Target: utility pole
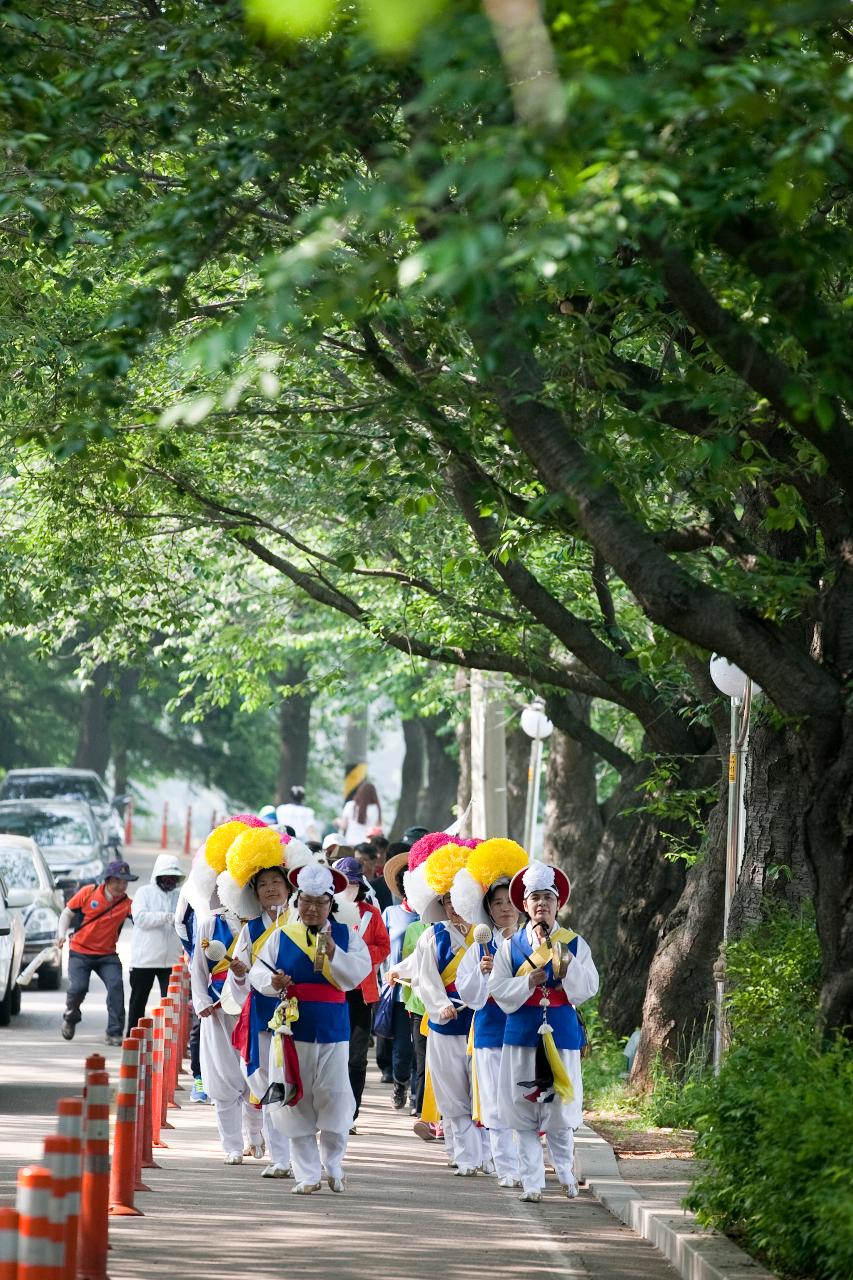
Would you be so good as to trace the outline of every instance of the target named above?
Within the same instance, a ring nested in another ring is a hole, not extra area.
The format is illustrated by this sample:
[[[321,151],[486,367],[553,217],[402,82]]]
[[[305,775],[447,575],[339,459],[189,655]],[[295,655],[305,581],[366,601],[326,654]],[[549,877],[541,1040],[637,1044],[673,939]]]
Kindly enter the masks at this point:
[[[486,838],[499,836],[504,838],[507,833],[507,806],[505,724],[506,710],[502,675],[472,671],[471,676],[471,771],[472,803],[471,826],[473,835]]]

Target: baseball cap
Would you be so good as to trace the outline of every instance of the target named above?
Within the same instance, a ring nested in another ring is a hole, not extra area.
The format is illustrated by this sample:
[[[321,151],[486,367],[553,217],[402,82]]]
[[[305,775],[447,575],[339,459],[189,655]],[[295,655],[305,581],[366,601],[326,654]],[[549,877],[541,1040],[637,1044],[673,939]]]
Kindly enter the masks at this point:
[[[338,846],[343,843],[342,837],[336,833],[331,833],[324,837],[322,844],[322,850],[325,851],[330,848]]]
[[[107,864],[104,870],[103,879],[112,878],[119,878],[128,881],[136,881],[140,878],[130,872],[129,864],[125,861],[121,860],[114,860]]]

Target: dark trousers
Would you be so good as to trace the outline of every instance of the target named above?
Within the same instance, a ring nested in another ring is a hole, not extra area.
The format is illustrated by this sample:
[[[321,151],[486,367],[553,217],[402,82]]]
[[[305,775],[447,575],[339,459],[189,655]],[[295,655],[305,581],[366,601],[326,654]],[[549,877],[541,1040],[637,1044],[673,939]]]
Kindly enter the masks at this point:
[[[366,1078],[369,1042],[372,1014],[372,1005],[365,1002],[361,989],[357,988],[346,992],[350,1020],[349,1069],[349,1080],[355,1099],[355,1109],[354,1118],[358,1116]]]
[[[64,1018],[73,1025],[81,1020],[80,1008],[89,990],[91,974],[95,972],[107,989],[107,1036],[122,1037],[125,1015],[123,973],[120,960],[116,952],[99,955],[88,955],[70,950],[68,964],[68,985]]]
[[[192,1019],[189,1040],[189,1049],[191,1068],[194,1079],[201,1079],[200,1050],[200,1029],[201,1021],[193,1009],[191,1016]]]
[[[392,1072],[395,1083],[409,1086],[412,1073],[414,1050],[410,1017],[402,1001],[398,1001],[393,1006],[393,1036],[391,1040],[392,1048]]]
[[[375,1035],[375,1041],[376,1045],[375,1054],[377,1066],[383,1076],[387,1076],[392,1073],[393,1065],[393,1039],[390,1037]]]
[[[427,1037],[419,1030],[422,1019],[422,1014],[410,1014],[412,1039],[415,1061],[416,1094],[414,1099],[419,1115],[423,1106],[425,1083]]]
[[[171,971],[169,967],[161,968],[135,967],[130,970],[130,995],[127,1030],[128,1036],[144,1015],[148,998],[155,979],[159,982],[161,997],[166,998]]]

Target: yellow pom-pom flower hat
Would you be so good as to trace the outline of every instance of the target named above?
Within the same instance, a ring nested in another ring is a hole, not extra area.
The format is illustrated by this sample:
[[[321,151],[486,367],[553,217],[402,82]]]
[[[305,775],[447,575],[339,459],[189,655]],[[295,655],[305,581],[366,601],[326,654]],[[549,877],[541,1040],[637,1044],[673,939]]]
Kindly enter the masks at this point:
[[[268,826],[253,814],[241,813],[230,818],[212,830],[197,851],[190,874],[185,883],[185,896],[198,916],[203,916],[220,905],[217,893],[217,877],[225,870],[227,852],[236,837],[244,831],[253,828],[268,830]]]
[[[272,827],[248,829],[238,833],[227,851],[225,869],[217,879],[218,894],[222,905],[245,921],[261,915],[261,906],[254,888],[257,876],[264,870],[280,868],[286,877],[290,871],[315,861],[314,856],[305,844]]]
[[[449,835],[446,843],[435,848],[421,865],[405,877],[407,902],[426,924],[434,924],[447,918],[441,899],[450,890],[456,876],[465,865],[472,852],[470,847],[457,842]]]
[[[526,868],[530,862],[528,853],[515,841],[503,838],[491,838],[483,841],[472,851],[465,865],[455,875],[450,891],[453,906],[460,916],[472,924],[483,924],[493,927],[493,922],[488,912],[486,901],[488,893],[501,884],[508,886],[515,875]]]

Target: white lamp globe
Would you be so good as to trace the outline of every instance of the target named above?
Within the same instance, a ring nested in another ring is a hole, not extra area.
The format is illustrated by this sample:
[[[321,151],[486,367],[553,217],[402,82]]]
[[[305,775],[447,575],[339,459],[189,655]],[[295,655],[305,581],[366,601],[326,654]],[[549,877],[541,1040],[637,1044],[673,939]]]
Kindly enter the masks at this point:
[[[528,736],[535,740],[543,740],[549,737],[553,731],[554,726],[547,716],[544,711],[544,705],[541,700],[537,700],[532,704],[525,707],[521,714],[521,727]]]
[[[721,655],[714,654],[710,661],[710,673],[713,683],[720,692],[730,698],[744,699],[748,677],[740,668]]]

